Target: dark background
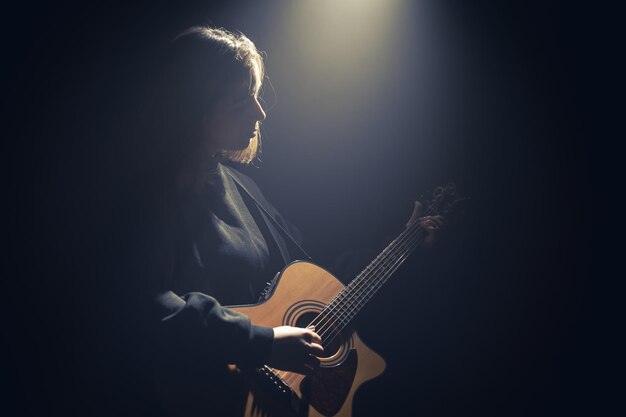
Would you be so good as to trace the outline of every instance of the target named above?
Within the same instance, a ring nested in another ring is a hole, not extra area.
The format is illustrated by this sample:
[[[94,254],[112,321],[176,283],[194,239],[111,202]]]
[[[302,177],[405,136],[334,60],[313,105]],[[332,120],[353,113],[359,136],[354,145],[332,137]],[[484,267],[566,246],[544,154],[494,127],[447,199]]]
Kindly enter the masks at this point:
[[[307,251],[320,263],[346,278],[376,254],[409,217],[415,197],[452,180],[463,194],[472,197],[466,217],[441,248],[411,258],[384,292],[367,307],[358,321],[362,338],[388,361],[386,374],[362,388],[355,401],[355,416],[394,415],[409,412],[424,416],[463,415],[534,415],[596,413],[607,404],[596,400],[598,386],[593,379],[589,285],[592,222],[587,217],[592,199],[590,172],[591,116],[596,45],[589,30],[597,23],[589,9],[565,2],[408,2],[390,24],[374,19],[358,23],[360,30],[391,34],[391,47],[360,56],[343,78],[335,79],[333,61],[314,61],[329,51],[341,50],[343,59],[370,46],[349,43],[354,20],[349,7],[340,14],[331,7],[322,14],[336,15],[331,24],[312,14],[308,29],[326,41],[334,33],[337,46],[303,38],[289,21],[294,2],[147,3],[140,5],[30,3],[4,12],[3,114],[7,235],[5,341],[3,373],[17,415],[36,415],[54,408],[74,412],[84,383],[75,374],[96,376],[109,363],[107,347],[89,342],[94,333],[120,337],[107,315],[128,278],[117,272],[129,219],[124,213],[129,190],[126,185],[140,156],[124,131],[133,113],[149,53],[189,25],[210,23],[246,33],[267,55],[267,69],[273,88],[264,89],[269,114],[264,126],[264,153],[259,168],[246,168],[279,210],[302,230]],[[115,393],[99,392],[95,397],[114,402]],[[340,254],[351,261],[350,267],[335,263]]]

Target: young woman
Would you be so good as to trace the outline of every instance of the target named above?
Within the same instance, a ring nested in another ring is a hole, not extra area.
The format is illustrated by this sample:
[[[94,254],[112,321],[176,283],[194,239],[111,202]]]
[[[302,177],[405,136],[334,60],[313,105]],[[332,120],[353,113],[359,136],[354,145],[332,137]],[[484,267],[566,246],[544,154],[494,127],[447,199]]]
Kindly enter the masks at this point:
[[[222,306],[255,303],[266,282],[299,254],[295,246],[275,222],[297,238],[297,233],[265,199],[255,183],[223,162],[250,163],[260,149],[260,123],[267,117],[258,97],[265,73],[262,58],[253,43],[243,35],[208,27],[192,27],[177,37],[168,47],[162,58],[149,105],[145,127],[152,145],[153,165],[150,219],[148,224],[142,271],[145,293],[150,293],[154,302],[152,314],[146,319],[152,323],[158,385],[166,408],[182,414],[226,415],[241,398],[235,392],[238,383],[227,364],[236,364],[239,368],[256,367],[266,364],[279,369],[307,374],[320,365],[317,356],[323,353],[320,337],[313,328],[280,327],[270,328],[255,325],[245,316]],[[425,225],[434,230],[443,222],[440,218],[421,218]],[[417,221],[416,211],[410,221]]]

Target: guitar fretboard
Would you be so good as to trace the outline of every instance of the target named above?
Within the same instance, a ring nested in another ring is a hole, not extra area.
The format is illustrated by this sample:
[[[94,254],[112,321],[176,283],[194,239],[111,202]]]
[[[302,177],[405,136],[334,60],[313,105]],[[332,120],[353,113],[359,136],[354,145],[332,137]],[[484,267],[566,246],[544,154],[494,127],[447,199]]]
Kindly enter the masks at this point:
[[[425,231],[419,222],[415,222],[407,228],[395,239],[362,271],[339,293],[317,317],[312,323],[316,325],[316,331],[322,336],[324,348],[328,346],[339,333],[351,323],[354,318],[368,302],[403,263],[414,250],[421,245],[426,235]],[[433,211],[432,207],[429,211]]]

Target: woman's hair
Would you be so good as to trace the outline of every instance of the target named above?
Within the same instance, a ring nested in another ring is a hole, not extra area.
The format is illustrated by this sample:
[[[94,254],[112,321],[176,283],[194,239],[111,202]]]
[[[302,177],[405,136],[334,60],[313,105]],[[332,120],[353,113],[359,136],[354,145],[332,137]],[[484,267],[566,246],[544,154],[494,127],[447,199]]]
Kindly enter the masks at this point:
[[[154,150],[162,155],[163,166],[175,169],[197,157],[197,153],[202,152],[202,117],[208,113],[234,80],[250,78],[250,90],[255,93],[259,91],[264,77],[264,67],[262,57],[252,41],[242,34],[230,32],[224,29],[199,26],[194,26],[184,31],[168,44],[157,62],[156,78],[152,80],[153,89],[150,94],[151,98],[146,110],[152,143],[159,149]],[[222,156],[233,161],[246,164],[254,160],[260,150],[260,137],[258,132],[246,149],[235,151],[223,151]]]

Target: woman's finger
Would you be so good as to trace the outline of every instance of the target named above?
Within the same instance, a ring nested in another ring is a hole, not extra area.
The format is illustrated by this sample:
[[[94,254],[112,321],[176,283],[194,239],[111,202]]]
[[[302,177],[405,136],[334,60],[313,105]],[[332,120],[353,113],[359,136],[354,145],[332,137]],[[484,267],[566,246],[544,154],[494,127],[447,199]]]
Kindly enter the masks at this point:
[[[409,220],[406,224],[406,227],[409,227],[416,222],[422,213],[423,211],[423,206],[421,202],[417,201],[415,201],[415,203],[414,208]]]
[[[321,338],[318,334],[312,331],[306,331],[303,335],[303,339],[307,342],[311,343],[312,342],[321,343],[322,339]]]
[[[321,337],[316,333],[312,331],[308,333],[309,339],[308,341],[311,342],[321,343],[322,341]]]
[[[307,353],[309,353],[313,355],[319,355],[324,353],[324,349],[320,344],[316,343],[307,343],[306,345],[308,349],[307,348]]]
[[[439,226],[441,227],[447,223],[447,221],[444,216],[439,215],[438,216],[434,216],[431,218],[433,222],[434,222]]]
[[[428,217],[423,217],[425,218],[421,218],[420,223],[422,226],[428,229],[437,229],[440,227],[439,226],[432,218]]]

